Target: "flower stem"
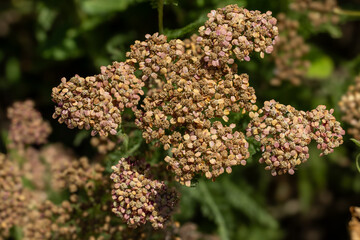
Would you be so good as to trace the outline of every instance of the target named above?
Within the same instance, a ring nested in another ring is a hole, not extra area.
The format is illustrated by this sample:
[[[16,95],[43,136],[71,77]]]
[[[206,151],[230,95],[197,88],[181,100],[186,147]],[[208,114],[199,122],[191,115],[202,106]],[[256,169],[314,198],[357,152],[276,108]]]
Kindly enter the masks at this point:
[[[163,10],[164,0],[158,0],[158,21],[159,33],[162,34],[163,32]]]
[[[344,10],[340,8],[335,8],[334,7],[333,12],[336,14],[340,15],[351,16],[360,17],[360,11]]]

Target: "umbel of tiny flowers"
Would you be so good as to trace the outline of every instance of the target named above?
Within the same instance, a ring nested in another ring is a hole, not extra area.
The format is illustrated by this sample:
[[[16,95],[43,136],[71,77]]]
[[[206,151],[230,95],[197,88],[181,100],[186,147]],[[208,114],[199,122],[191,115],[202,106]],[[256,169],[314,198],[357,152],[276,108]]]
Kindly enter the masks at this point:
[[[90,77],[83,78],[77,75],[68,81],[62,77],[61,84],[57,87],[53,88],[52,93],[52,100],[57,104],[53,118],[58,118],[59,123],[64,123],[71,129],[77,127],[80,129],[84,128],[88,130],[92,128],[92,135],[99,133],[100,136],[107,136],[109,133],[115,135],[121,121],[121,113],[125,107],[135,109],[141,97],[144,93],[142,89],[144,83],[134,75],[135,68],[128,64],[123,62],[116,62],[106,67],[101,67],[101,74]]]
[[[167,187],[164,182],[151,179],[149,175],[149,166],[143,161],[130,158],[122,158],[118,163],[118,164],[112,167],[113,171],[110,177],[113,181],[112,195],[113,201],[113,206],[112,211],[126,222],[129,227],[135,228],[149,221],[154,229],[163,228],[166,222],[170,217],[178,201],[178,195],[176,191]]]
[[[323,151],[320,156],[332,153],[334,148],[342,144],[343,140],[342,136],[345,132],[332,114],[334,109],[326,110],[326,107],[322,105],[311,111],[306,112],[297,110],[289,105],[286,106],[275,101],[275,100],[264,102],[264,107],[256,112],[251,112],[249,115],[252,119],[248,126],[247,132],[247,136],[252,136],[261,143],[262,156],[258,162],[267,164],[266,170],[270,170],[273,176],[285,174],[286,173],[293,174],[296,167],[309,158],[308,150],[308,146],[313,139],[318,143],[317,148]]]

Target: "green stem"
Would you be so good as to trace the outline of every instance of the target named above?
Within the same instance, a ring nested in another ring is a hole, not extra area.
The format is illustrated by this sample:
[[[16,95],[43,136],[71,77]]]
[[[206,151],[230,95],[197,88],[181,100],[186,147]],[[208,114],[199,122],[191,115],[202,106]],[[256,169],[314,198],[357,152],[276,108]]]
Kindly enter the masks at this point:
[[[333,11],[335,14],[342,15],[351,16],[360,17],[360,11],[344,10],[340,8],[334,8]]]
[[[163,10],[164,0],[158,0],[158,19],[159,33],[162,34],[163,34]]]
[[[358,171],[360,172],[359,160],[360,154],[358,154],[356,158],[356,166]]]

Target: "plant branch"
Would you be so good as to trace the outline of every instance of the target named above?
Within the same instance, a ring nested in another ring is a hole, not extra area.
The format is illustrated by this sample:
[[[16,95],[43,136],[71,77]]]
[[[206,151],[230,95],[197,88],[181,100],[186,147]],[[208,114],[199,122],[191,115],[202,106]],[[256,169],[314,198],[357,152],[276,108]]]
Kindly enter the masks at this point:
[[[333,13],[340,15],[350,16],[359,17],[360,17],[360,11],[344,10],[340,8],[334,8],[333,11]]]
[[[164,0],[158,0],[158,21],[159,33],[162,34],[163,34],[163,10]]]

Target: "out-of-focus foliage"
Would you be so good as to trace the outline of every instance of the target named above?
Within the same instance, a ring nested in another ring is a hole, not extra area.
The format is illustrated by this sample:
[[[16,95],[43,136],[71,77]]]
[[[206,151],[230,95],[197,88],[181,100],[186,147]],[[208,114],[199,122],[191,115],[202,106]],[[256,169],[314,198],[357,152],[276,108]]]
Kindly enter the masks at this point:
[[[52,88],[59,85],[61,77],[69,78],[77,74],[89,76],[98,73],[100,65],[107,65],[115,61],[123,61],[130,46],[136,40],[144,40],[144,34],[158,32],[158,0],[70,0],[66,1],[44,0],[1,0],[0,5],[0,121],[1,132],[0,152],[7,153],[9,121],[6,116],[6,109],[15,101],[33,99],[44,118],[50,122],[54,130],[48,141],[62,143],[73,150],[77,155],[103,161],[107,176],[112,172],[111,167],[123,157],[136,156],[144,158],[153,165],[158,165],[166,172],[162,162],[167,153],[151,144],[147,145],[135,125],[123,124],[117,137],[118,146],[106,154],[98,154],[95,145],[91,145],[91,136],[86,130],[70,130],[51,118],[54,108],[50,96]],[[347,209],[352,205],[360,205],[360,175],[356,168],[358,150],[350,140],[351,136],[347,134],[344,139],[345,143],[328,156],[320,157],[315,145],[310,146],[310,159],[298,169],[294,175],[272,177],[257,161],[261,156],[261,151],[258,143],[249,139],[251,156],[246,167],[234,167],[232,173],[222,175],[213,182],[202,178],[191,188],[177,186],[181,191],[180,207],[173,218],[181,224],[192,222],[197,224],[200,238],[207,239],[213,234],[223,239],[349,239],[346,224],[351,219]],[[262,59],[254,55],[251,62],[238,62],[239,73],[247,73],[258,98],[257,103],[261,108],[264,101],[273,99],[301,110],[308,111],[321,104],[334,109],[336,118],[342,119],[338,103],[360,71],[360,21],[357,13],[360,9],[360,2],[356,0],[338,1],[338,9],[334,14],[340,19],[336,23],[329,21],[314,26],[308,11],[296,11],[291,8],[291,0],[268,1],[262,0],[170,0],[164,1],[163,18],[164,32],[168,39],[190,37],[206,20],[206,15],[210,10],[236,3],[251,10],[272,11],[275,17],[280,13],[285,13],[288,18],[299,22],[298,33],[309,47],[309,52],[301,58],[310,63],[308,70],[303,72],[300,84],[294,87],[289,80],[276,87],[270,84],[276,72],[274,59],[269,56]],[[57,193],[47,186],[45,190],[55,204],[59,204],[70,195],[68,191]],[[230,116],[240,122],[238,129],[244,131],[250,119],[246,115]],[[10,233],[13,239],[22,239],[22,229],[13,228]],[[23,181],[26,189],[33,189],[36,185],[24,176]],[[125,111],[123,123],[132,118],[131,113]],[[88,210],[96,215],[102,211],[95,207]],[[80,199],[86,198],[85,193],[80,192]],[[349,125],[342,123],[343,128],[347,130]],[[112,221],[114,226],[119,221]]]

